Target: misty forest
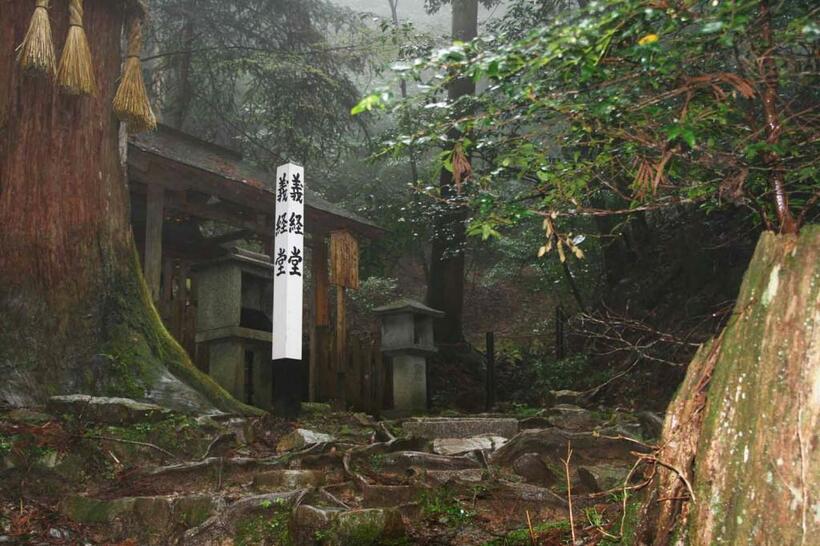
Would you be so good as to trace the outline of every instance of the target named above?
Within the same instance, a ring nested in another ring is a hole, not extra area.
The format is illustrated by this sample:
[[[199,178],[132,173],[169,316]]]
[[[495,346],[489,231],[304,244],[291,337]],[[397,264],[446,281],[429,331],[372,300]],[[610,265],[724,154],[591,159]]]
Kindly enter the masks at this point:
[[[498,546],[817,546],[820,526],[820,4],[805,0],[0,0],[0,544],[147,546],[397,546],[424,545]]]

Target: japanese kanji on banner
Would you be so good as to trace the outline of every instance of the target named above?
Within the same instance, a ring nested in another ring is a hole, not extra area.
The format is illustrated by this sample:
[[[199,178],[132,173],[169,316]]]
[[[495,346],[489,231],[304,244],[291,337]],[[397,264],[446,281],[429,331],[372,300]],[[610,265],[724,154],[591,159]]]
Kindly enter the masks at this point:
[[[275,241],[273,261],[274,267],[273,336],[272,359],[291,359],[302,360],[302,324],[304,261],[304,201],[305,197],[304,168],[297,165],[289,163],[278,168],[276,179]]]

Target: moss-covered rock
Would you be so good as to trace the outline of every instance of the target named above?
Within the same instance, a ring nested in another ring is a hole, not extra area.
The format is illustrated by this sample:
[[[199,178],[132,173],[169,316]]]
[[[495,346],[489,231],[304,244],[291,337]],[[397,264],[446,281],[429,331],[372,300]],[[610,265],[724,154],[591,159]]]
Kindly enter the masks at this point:
[[[199,525],[213,515],[216,509],[216,500],[206,494],[175,498],[166,496],[146,497],[127,497],[110,500],[101,500],[83,496],[69,496],[60,503],[60,512],[75,522],[85,524],[104,524],[112,537],[122,540],[129,538],[138,540],[140,544],[153,545],[162,545],[170,543],[181,531]]]
[[[379,508],[348,511],[338,514],[334,523],[332,531],[327,543],[334,546],[344,546],[354,544],[364,546],[384,544],[403,536],[405,531],[400,512],[394,508]]]
[[[79,394],[50,397],[47,403],[47,408],[56,415],[69,414],[90,422],[120,425],[139,423],[152,423],[167,419],[172,414],[169,410],[154,404],[142,403],[132,399],[115,397],[97,397]]]

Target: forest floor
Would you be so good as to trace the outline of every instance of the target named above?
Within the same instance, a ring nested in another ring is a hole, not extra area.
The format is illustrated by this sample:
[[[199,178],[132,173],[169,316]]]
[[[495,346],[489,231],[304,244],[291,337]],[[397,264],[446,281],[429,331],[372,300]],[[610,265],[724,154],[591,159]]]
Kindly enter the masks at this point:
[[[334,412],[325,404],[305,404],[299,421],[289,422],[273,418],[247,419],[223,415],[192,417],[119,399],[53,398],[46,408],[0,412],[0,543],[25,544],[214,545],[359,544],[549,545],[574,544],[616,544],[636,505],[628,492],[643,480],[643,469],[635,466],[659,432],[660,418],[650,413],[636,414],[600,407],[584,409],[576,393],[560,392],[543,408],[512,413],[463,415],[451,412],[435,417],[380,420],[361,413]]]

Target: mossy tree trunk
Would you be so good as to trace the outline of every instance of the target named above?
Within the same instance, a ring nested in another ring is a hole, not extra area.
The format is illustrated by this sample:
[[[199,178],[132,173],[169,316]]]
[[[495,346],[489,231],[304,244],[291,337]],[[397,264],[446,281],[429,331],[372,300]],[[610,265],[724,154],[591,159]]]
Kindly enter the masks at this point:
[[[820,226],[806,226],[799,236],[763,233],[744,279],[731,321],[719,337],[701,348],[690,366],[684,383],[669,409],[657,458],[660,463],[644,504],[634,543],[652,545],[683,544],[697,545],[730,544],[814,545],[820,532],[820,442],[818,438],[818,418],[820,414]]]
[[[107,0],[86,0],[84,24],[90,43],[98,89],[95,97],[70,97],[60,93],[50,79],[21,73],[15,61],[15,47],[21,42],[34,9],[34,2],[5,2],[0,10],[0,377],[0,404],[27,405],[41,402],[47,395],[72,392],[130,396],[198,410],[216,407],[231,411],[250,411],[192,366],[188,356],[166,331],[149,299],[137,259],[129,222],[129,195],[125,175],[125,140],[111,109],[121,64],[121,39],[126,3]],[[68,0],[52,0],[50,15],[58,57],[68,29]]]

